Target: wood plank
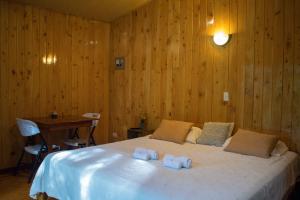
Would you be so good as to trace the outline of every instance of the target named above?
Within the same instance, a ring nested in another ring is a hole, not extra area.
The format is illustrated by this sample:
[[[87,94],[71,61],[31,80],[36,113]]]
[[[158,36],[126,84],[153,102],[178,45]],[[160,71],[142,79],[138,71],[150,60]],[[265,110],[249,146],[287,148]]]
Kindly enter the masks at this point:
[[[263,112],[262,127],[263,129],[268,130],[272,129],[272,78],[272,74],[273,54],[272,54],[274,46],[273,41],[273,19],[273,13],[274,7],[273,0],[265,0],[265,22],[264,47],[265,45],[264,52],[264,75],[263,80],[264,78],[263,89],[263,107],[262,114]]]
[[[180,26],[178,21],[179,17],[180,7],[180,1],[169,1],[168,10],[168,26],[167,24],[168,29],[167,52],[167,65],[163,72],[165,75],[164,80],[165,78],[165,85],[163,93],[165,94],[163,98],[164,98],[164,118],[168,119],[173,118],[171,119],[176,119],[175,110],[175,105],[179,107],[181,103],[177,104],[176,100],[181,98],[176,98],[173,94],[176,87],[174,84],[175,77],[173,72],[176,67],[178,70],[179,60],[179,56]]]
[[[295,1],[294,14],[295,12],[294,19],[295,19],[294,26],[295,27],[294,32],[295,41],[294,52],[294,61],[293,92],[293,103],[292,128],[292,137],[293,141],[292,141],[299,153],[300,149],[300,77],[300,26],[300,14],[298,11],[300,8],[300,3],[299,1]]]
[[[72,115],[77,115],[80,113],[78,112],[79,106],[79,82],[78,84],[79,78],[79,68],[81,63],[80,60],[80,53],[79,49],[81,49],[80,46],[80,37],[79,22],[78,18],[72,16],[70,20],[71,20],[72,34],[72,58],[71,56],[72,62],[72,109]]]
[[[204,79],[206,74],[205,73],[206,69],[205,64],[206,66],[204,52],[205,46],[205,37],[203,37],[204,34],[201,29],[203,26],[206,27],[206,5],[201,4],[200,0],[193,0],[193,9],[192,16],[193,20],[191,25],[192,27],[192,38],[188,38],[191,42],[193,37],[194,39],[192,43],[191,48],[192,48],[190,53],[192,57],[190,69],[190,82],[191,86],[188,93],[190,93],[190,101],[189,105],[186,105],[186,116],[187,114],[186,120],[196,122],[204,120],[199,117],[199,114],[205,105],[203,99],[204,101],[204,95],[199,95],[200,86],[205,83]],[[203,79],[197,78],[202,74]],[[199,72],[203,69],[202,73]],[[201,94],[205,93],[203,91]]]
[[[271,125],[273,130],[280,131],[281,129],[282,110],[281,109],[282,102],[283,80],[283,75],[282,77],[283,71],[283,35],[284,31],[283,20],[283,12],[284,1],[282,0],[275,0],[274,4],[273,17],[274,22],[273,25],[273,45],[272,76],[272,125]]]
[[[293,0],[284,1],[284,45],[283,49],[284,53],[283,78],[283,86],[282,113],[281,130],[284,132],[291,133],[292,129],[292,115],[293,111],[292,109],[293,89],[293,81],[294,59],[294,47],[295,43],[294,36],[294,32],[295,28],[294,27],[295,23],[294,14],[295,16],[294,9],[295,4]]]
[[[237,120],[239,113],[237,113],[237,108],[239,104],[238,101],[239,101],[238,96],[238,85],[232,80],[237,80],[238,78],[237,60],[238,54],[237,48],[238,42],[237,34],[238,28],[238,1],[236,0],[230,0],[230,10],[229,29],[229,33],[232,34],[232,38],[229,45],[229,54],[228,75],[228,91],[230,96],[230,100],[228,103],[227,117],[227,121],[231,122],[235,122]]]
[[[0,64],[0,68],[1,74],[0,72],[1,80],[0,84],[1,92],[1,105],[0,103],[1,110],[0,115],[1,121],[0,119],[1,128],[0,143],[1,147],[1,152],[5,152],[7,151],[6,146],[6,134],[9,133],[8,127],[9,99],[9,93],[10,89],[9,80],[9,75],[10,73],[8,57],[9,53],[8,41],[9,35],[8,26],[9,22],[8,17],[8,2],[4,1],[0,1],[0,42],[1,53]],[[0,167],[5,167],[10,166],[8,165],[6,156],[4,153],[0,153],[0,163],[4,163]]]
[[[215,21],[215,9],[213,0],[207,0],[206,8],[201,6],[202,13],[201,17],[202,25],[202,29],[200,30],[202,34],[202,38],[201,42],[204,42],[201,44],[205,46],[200,55],[205,61],[202,65],[201,70],[199,74],[199,91],[198,91],[200,107],[198,113],[197,112],[198,118],[197,116],[199,122],[202,123],[213,120],[213,105],[212,100],[213,102],[214,82],[213,83],[214,75],[214,55],[215,47],[212,41],[212,37],[215,31],[215,27],[214,24],[210,24],[208,20],[214,19],[212,20]],[[204,3],[203,0],[199,3]]]
[[[32,45],[31,43],[32,51],[31,55],[32,63],[31,69],[32,81],[32,100],[31,105],[32,111],[31,116],[33,117],[37,117],[41,116],[40,107],[40,84],[40,69],[42,65],[42,56],[40,53],[40,43],[41,45],[40,37],[41,39],[40,30],[40,10],[37,8],[33,7],[32,10]]]
[[[161,16],[163,16],[163,10],[161,5],[163,1],[154,1],[151,7],[153,11],[151,16],[152,24],[151,33],[153,40],[152,51],[152,66],[150,69],[150,78],[151,76],[149,95],[149,110],[147,116],[147,120],[148,122],[147,127],[151,129],[156,127],[160,124],[161,98],[161,82],[162,68],[161,64],[162,54],[163,46],[162,48],[161,37],[163,28],[163,24],[161,20]],[[157,96],[153,96],[153,94],[157,93]]]
[[[33,36],[32,11],[32,7],[30,6],[25,6],[24,15],[24,62],[23,78],[24,82],[23,84],[24,88],[24,93],[21,95],[27,98],[24,98],[24,116],[27,116],[32,117],[33,111],[33,103],[32,105],[33,99],[33,89],[32,89],[34,85],[32,73],[33,63],[33,53],[34,55],[33,48]]]
[[[8,11],[8,42],[9,46],[8,51],[8,74],[7,72],[8,80],[7,80],[9,87],[8,100],[7,104],[9,111],[7,115],[8,120],[6,121],[7,131],[6,133],[14,136],[18,138],[16,132],[14,132],[12,128],[15,121],[15,118],[18,112],[17,109],[17,89],[20,84],[19,79],[20,73],[18,65],[17,58],[19,57],[17,49],[18,45],[18,13],[18,8],[16,4],[9,4]],[[3,167],[7,167],[12,165],[12,155],[15,154],[13,146],[15,145],[11,138],[12,137],[5,137],[5,143],[7,147],[5,151],[4,160],[6,161]]]
[[[255,6],[256,11],[255,14],[255,33],[254,38],[255,53],[254,74],[254,81],[253,85],[254,89],[253,98],[253,128],[257,129],[261,129],[262,128],[262,124],[263,98],[262,100],[263,92],[263,83],[264,61],[264,11],[265,7],[264,9],[265,4],[264,1],[258,0],[257,0]]]
[[[168,34],[169,36],[169,21],[168,14],[169,6],[168,1],[160,1],[160,5],[161,10],[159,18],[159,22],[160,20],[161,24],[159,27],[160,32],[161,32],[159,36],[159,44],[161,52],[161,56],[158,64],[161,66],[161,88],[159,93],[157,94],[159,95],[161,99],[160,104],[160,119],[166,118],[164,119],[166,119],[171,117],[171,113],[170,102],[166,102],[170,94],[168,90],[168,87],[170,90],[170,85],[171,73],[168,73],[168,69],[169,39]],[[159,123],[158,121],[156,125],[154,128],[158,127]]]
[[[171,112],[169,112],[169,115],[172,119],[183,120],[183,97],[182,99],[184,93],[182,85],[182,75],[184,72],[184,67],[180,65],[180,40],[181,42],[180,33],[180,1],[169,1],[169,8],[168,29],[169,27],[168,34],[169,39],[167,60],[168,65],[168,78],[167,83],[169,87],[166,91],[168,96],[166,96],[168,104],[171,108]]]
[[[246,6],[247,6],[246,15],[246,25],[247,29],[246,36],[247,40],[246,41],[246,47],[245,52],[246,50],[245,61],[245,74],[246,72],[245,81],[245,93],[244,104],[245,108],[244,113],[244,123],[243,127],[248,128],[252,128],[253,116],[253,94],[254,68],[254,64],[255,60],[254,55],[254,41],[255,19],[255,5],[252,0],[248,0]]]
[[[182,40],[181,41],[181,51],[184,51],[179,55],[183,55],[179,58],[181,58],[181,65],[184,66],[185,71],[184,74],[185,78],[183,83],[184,83],[183,87],[184,91],[183,100],[183,119],[186,121],[198,121],[195,119],[193,119],[191,114],[194,110],[192,103],[191,105],[192,97],[192,75],[194,72],[192,71],[193,67],[192,68],[193,56],[193,31],[194,25],[193,27],[194,6],[193,1],[181,1],[181,17],[183,18],[181,22],[181,33],[183,33],[183,35],[181,35]]]

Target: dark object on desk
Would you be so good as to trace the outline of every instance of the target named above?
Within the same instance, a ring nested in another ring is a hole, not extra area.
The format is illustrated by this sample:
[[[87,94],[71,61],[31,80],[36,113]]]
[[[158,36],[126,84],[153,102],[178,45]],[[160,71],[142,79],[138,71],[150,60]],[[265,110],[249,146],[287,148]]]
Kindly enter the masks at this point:
[[[56,112],[52,112],[50,116],[51,116],[51,119],[57,119],[58,117],[58,113]]]

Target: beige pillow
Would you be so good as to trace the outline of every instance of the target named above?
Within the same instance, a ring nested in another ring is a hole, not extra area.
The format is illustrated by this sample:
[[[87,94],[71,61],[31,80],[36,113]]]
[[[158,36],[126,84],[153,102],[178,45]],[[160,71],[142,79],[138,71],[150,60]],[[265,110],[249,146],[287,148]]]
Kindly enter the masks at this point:
[[[201,134],[202,130],[200,128],[196,127],[192,127],[187,136],[185,142],[193,144],[196,144],[197,139],[198,139]]]
[[[180,121],[168,120],[162,120],[161,124],[160,125],[156,130],[151,137],[152,139],[156,139],[169,141],[181,144],[184,143],[185,139],[193,124],[194,123]]]
[[[232,136],[232,134],[234,127],[234,122],[207,122],[210,123],[217,125],[229,126],[228,135],[228,137]]]
[[[270,155],[278,141],[278,136],[263,134],[247,130],[239,129],[237,133],[232,137],[231,141],[227,147],[223,150],[225,151],[248,155],[266,158],[270,157]]]
[[[210,145],[219,146],[219,147],[223,145],[225,141],[231,134],[230,135],[231,127],[231,123],[210,122],[209,122],[208,122],[204,124],[203,128],[202,133],[198,139],[197,140],[197,144]]]

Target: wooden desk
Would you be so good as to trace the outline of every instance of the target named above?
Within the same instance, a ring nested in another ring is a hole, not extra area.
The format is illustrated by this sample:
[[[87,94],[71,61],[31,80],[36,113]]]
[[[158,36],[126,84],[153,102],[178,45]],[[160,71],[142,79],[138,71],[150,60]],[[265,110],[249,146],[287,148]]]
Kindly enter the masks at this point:
[[[70,130],[82,127],[88,127],[92,126],[93,120],[95,119],[82,117],[74,116],[67,116],[65,117],[61,117],[56,119],[46,118],[37,118],[29,119],[32,121],[36,123],[42,131],[48,131],[46,132],[65,130]]]

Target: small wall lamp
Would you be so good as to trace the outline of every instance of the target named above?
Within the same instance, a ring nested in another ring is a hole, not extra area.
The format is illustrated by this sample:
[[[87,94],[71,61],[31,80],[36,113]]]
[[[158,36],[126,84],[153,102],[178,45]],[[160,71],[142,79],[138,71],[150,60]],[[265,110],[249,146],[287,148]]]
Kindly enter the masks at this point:
[[[56,63],[57,62],[57,58],[56,55],[48,54],[50,55],[44,55],[42,58],[43,65],[44,64],[51,65]]]
[[[231,38],[231,34],[227,34],[221,31],[220,32],[216,32],[213,36],[213,42],[218,46],[224,46],[229,42]]]

